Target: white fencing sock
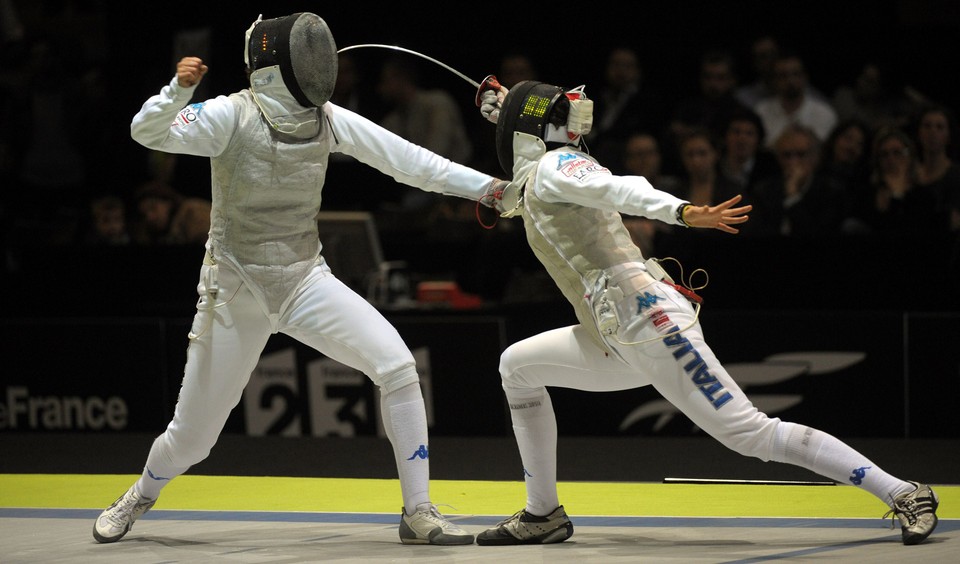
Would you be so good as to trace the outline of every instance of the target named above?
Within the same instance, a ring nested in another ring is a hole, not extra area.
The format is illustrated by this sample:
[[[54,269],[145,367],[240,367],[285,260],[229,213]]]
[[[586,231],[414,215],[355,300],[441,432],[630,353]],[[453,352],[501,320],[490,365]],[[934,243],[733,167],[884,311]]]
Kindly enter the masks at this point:
[[[155,439],[152,445],[142,474],[136,484],[137,491],[143,496],[149,499],[155,499],[159,496],[161,489],[167,485],[172,479],[186,471],[189,468],[177,467],[170,464],[167,457],[163,454],[162,441],[163,435]]]
[[[398,470],[405,511],[410,515],[420,506],[430,503],[429,490],[429,461],[427,420],[422,394],[419,383],[412,383],[401,388],[381,395],[381,409],[385,433],[391,442]]]
[[[556,480],[556,458],[557,428],[555,416],[550,397],[545,388],[541,387],[531,390],[505,389],[515,435],[522,460],[527,493],[526,511],[542,517],[548,515],[559,506]]]
[[[870,492],[889,506],[898,494],[914,490],[912,485],[887,473],[861,454],[835,437],[816,429],[792,423],[781,423],[778,428],[773,460],[794,464],[808,469],[842,484],[851,484]],[[779,453],[784,453],[782,459],[775,457]]]

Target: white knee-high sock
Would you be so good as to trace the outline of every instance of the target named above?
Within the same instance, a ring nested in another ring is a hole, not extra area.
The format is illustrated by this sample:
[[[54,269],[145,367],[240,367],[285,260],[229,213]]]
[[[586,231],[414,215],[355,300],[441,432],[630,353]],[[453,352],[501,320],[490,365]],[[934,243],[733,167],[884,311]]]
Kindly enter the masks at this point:
[[[854,485],[870,492],[889,506],[898,494],[914,490],[912,485],[887,473],[857,451],[831,435],[809,427],[792,423],[781,423],[778,429],[773,459],[800,466],[841,483]]]
[[[405,511],[410,514],[416,511],[417,505],[430,504],[429,489],[429,460],[427,419],[421,390],[418,383],[413,383],[399,389],[381,395],[381,410],[385,432],[392,445],[399,476]]]
[[[172,466],[163,451],[163,435],[155,439],[152,445],[142,474],[136,484],[137,491],[143,496],[149,499],[155,499],[159,496],[161,489],[167,485],[172,479],[186,471],[188,468]]]
[[[548,515],[559,506],[556,480],[556,458],[557,428],[555,416],[550,397],[545,387],[535,389],[519,391],[515,389],[505,389],[506,398],[509,406],[513,428],[522,460],[527,494],[526,510],[534,515],[543,516]]]

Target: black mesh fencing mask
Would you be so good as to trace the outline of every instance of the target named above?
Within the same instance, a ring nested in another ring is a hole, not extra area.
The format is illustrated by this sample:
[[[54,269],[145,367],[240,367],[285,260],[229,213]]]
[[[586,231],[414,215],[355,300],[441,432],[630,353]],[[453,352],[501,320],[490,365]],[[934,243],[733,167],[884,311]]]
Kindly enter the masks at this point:
[[[522,81],[514,86],[505,97],[496,129],[496,147],[499,163],[508,176],[513,174],[513,132],[525,133],[543,139],[552,113],[557,103],[564,96],[564,90],[559,87],[534,81]]]
[[[284,84],[300,105],[307,107],[320,107],[330,99],[337,77],[337,48],[332,35],[324,20],[314,14],[304,12],[278,18],[257,21],[249,30],[245,55],[248,68],[252,71],[272,66],[279,66]]]

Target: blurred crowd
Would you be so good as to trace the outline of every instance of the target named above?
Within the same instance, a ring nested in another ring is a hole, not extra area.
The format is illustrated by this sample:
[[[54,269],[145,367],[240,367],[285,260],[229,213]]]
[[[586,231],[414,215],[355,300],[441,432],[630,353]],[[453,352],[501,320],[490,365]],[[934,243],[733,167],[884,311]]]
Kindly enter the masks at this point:
[[[930,240],[955,242],[960,234],[960,170],[954,100],[931,99],[891,72],[886,60],[873,60],[849,70],[850,81],[832,89],[814,83],[803,46],[784,45],[774,34],[754,37],[748,52],[705,48],[688,82],[699,86],[680,97],[648,80],[638,52],[628,45],[596,54],[602,80],[585,88],[595,103],[593,130],[585,139],[591,154],[614,173],[645,176],[656,187],[698,204],[716,203],[738,193],[755,208],[743,237],[850,237],[930,235]],[[3,56],[0,77],[0,176],[3,180],[1,211],[6,248],[51,244],[102,246],[203,244],[209,224],[209,174],[204,161],[131,149],[126,129],[101,127],[112,107],[105,88],[110,49],[104,6],[97,2],[20,2],[0,0],[0,39]],[[493,132],[462,100],[421,80],[423,62],[406,55],[380,58],[376,67],[360,64],[354,52],[343,53],[333,102],[363,114],[410,140],[454,160],[502,177],[495,153]],[[381,233],[406,232],[446,243],[483,238],[476,204],[391,185],[380,175],[341,156],[332,155],[324,197],[325,209],[367,210],[377,214]],[[526,79],[553,80],[540,74],[534,53],[510,52],[500,56],[496,76],[508,88]],[[637,242],[649,254],[656,254],[658,238],[669,237],[672,227],[638,218],[625,218]],[[129,147],[117,155],[135,155],[140,176],[116,178],[104,173],[112,147]],[[492,232],[511,229],[503,220]],[[132,115],[108,117],[126,123]],[[945,255],[957,252],[955,246],[943,248]]]

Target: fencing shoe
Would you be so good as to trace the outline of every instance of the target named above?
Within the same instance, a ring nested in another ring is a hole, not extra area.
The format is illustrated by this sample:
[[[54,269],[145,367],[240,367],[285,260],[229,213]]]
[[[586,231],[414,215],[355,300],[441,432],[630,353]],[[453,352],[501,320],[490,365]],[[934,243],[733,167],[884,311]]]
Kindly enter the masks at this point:
[[[450,522],[442,515],[433,504],[416,511],[413,515],[407,515],[403,510],[399,531],[400,540],[404,544],[458,545],[474,544],[474,536]]]
[[[132,527],[133,523],[151,508],[157,500],[144,498],[137,492],[134,485],[111,505],[100,514],[95,523],[93,530],[93,536],[99,543],[111,543],[120,540]]]
[[[932,533],[938,522],[936,513],[939,503],[938,497],[928,485],[910,481],[911,484],[917,487],[914,491],[901,494],[894,499],[892,507],[884,516],[885,519],[891,513],[900,519],[902,532],[902,541],[904,545],[913,545],[921,543]]]
[[[477,545],[506,545],[559,543],[571,537],[573,533],[573,526],[562,505],[545,517],[538,516],[528,513],[525,509],[502,521],[495,526],[480,533],[477,537]]]

